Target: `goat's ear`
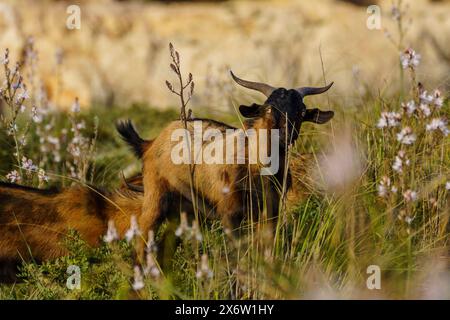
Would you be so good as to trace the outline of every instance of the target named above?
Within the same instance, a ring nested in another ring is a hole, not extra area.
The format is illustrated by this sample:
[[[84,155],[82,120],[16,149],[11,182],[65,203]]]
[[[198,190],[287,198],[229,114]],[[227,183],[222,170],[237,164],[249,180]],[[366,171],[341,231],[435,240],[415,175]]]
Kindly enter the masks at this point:
[[[334,111],[322,111],[317,108],[313,108],[315,109],[307,109],[304,118],[303,116],[303,121],[307,121],[319,124],[323,124],[327,122],[332,119],[334,115]]]
[[[241,105],[239,108],[240,113],[245,117],[248,118],[254,118],[259,117],[263,115],[264,107],[261,105],[259,105],[254,103],[250,106]]]

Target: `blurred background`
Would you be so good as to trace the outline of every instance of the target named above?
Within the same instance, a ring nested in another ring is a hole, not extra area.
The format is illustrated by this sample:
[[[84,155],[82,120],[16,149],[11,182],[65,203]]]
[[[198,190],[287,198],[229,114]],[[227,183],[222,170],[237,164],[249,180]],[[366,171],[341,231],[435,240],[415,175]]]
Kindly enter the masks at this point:
[[[321,84],[325,81],[335,81],[335,87],[330,94],[344,105],[351,106],[356,98],[368,91],[386,93],[399,89],[392,85],[398,75],[400,49],[395,34],[398,22],[392,9],[392,1],[375,1],[381,8],[381,30],[369,30],[365,23],[371,14],[367,12],[368,1],[319,0],[315,1],[290,0],[218,1],[125,1],[103,0],[89,1],[0,0],[0,46],[2,51],[8,47],[13,58],[25,54],[25,47],[31,36],[38,52],[37,73],[43,88],[50,101],[58,101],[58,108],[68,108],[78,96],[82,109],[96,104],[116,106],[144,103],[160,109],[176,105],[175,97],[165,87],[164,80],[172,77],[169,67],[168,43],[172,41],[182,57],[183,72],[193,72],[196,88],[192,103],[194,107],[208,106],[210,112],[225,110],[230,104],[230,97],[237,88],[231,83],[228,70],[232,69],[241,77],[268,82],[275,86],[300,86]],[[446,90],[449,86],[450,50],[447,44],[450,40],[450,1],[418,0],[407,4],[408,21],[403,21],[406,31],[402,41],[403,48],[413,46],[422,56],[420,78],[430,86]],[[65,26],[68,18],[67,7],[76,3],[81,9],[81,28],[70,30]]]

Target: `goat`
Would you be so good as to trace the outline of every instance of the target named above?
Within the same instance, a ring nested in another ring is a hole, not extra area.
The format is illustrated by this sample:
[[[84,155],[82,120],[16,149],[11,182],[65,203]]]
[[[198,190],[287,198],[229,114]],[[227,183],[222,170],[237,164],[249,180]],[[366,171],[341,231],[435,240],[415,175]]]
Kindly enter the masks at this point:
[[[108,221],[113,220],[120,237],[124,235],[130,224],[130,218],[132,214],[140,215],[142,203],[142,193],[130,191],[126,186],[114,192],[108,192],[85,186],[74,186],[62,190],[54,189],[44,190],[7,183],[0,182],[0,282],[6,282],[15,280],[14,276],[18,265],[23,261],[32,261],[41,262],[60,257],[67,254],[67,250],[61,243],[70,228],[78,231],[82,239],[92,246],[98,246],[108,227]],[[134,183],[139,183],[139,177],[130,180]]]
[[[191,201],[205,201],[213,210],[208,212],[208,216],[219,216],[226,227],[235,229],[249,211],[254,212],[264,209],[267,218],[277,218],[280,200],[280,189],[290,187],[291,175],[285,164],[287,150],[298,138],[301,124],[307,121],[319,124],[326,123],[334,116],[334,112],[307,108],[303,102],[305,96],[326,92],[333,84],[323,87],[306,87],[295,89],[276,88],[267,84],[248,81],[238,78],[231,72],[232,79],[241,86],[261,92],[268,98],[262,105],[254,104],[249,106],[241,105],[239,109],[241,115],[248,119],[243,123],[245,133],[252,129],[258,131],[262,129],[278,129],[280,143],[277,152],[280,158],[281,169],[271,176],[260,176],[261,163],[249,163],[249,155],[256,146],[245,141],[245,158],[243,163],[225,164],[186,163],[176,164],[171,157],[173,149],[179,144],[173,140],[173,132],[184,129],[183,121],[173,121],[153,140],[141,139],[130,120],[116,124],[118,132],[143,162],[143,177],[144,195],[142,211],[139,221],[140,228],[153,229],[161,217],[168,214],[168,194],[179,194]],[[187,120],[188,141],[195,138],[196,127],[204,130],[213,129],[223,133],[236,128],[214,120],[196,118]],[[195,147],[190,149],[190,159],[196,159]],[[228,148],[229,142],[223,139],[219,142]],[[192,200],[191,186],[194,190],[195,198]],[[202,147],[207,147],[210,142],[203,142]],[[190,178],[192,169],[194,179]]]
[[[56,189],[39,189],[8,183],[0,182],[0,283],[16,281],[17,266],[23,261],[34,261],[39,263],[66,255],[67,251],[62,242],[70,229],[76,230],[84,241],[93,248],[100,245],[102,236],[106,234],[109,221],[113,221],[120,238],[124,237],[125,232],[129,229],[131,216],[135,214],[138,218],[142,212],[143,188],[142,176],[139,174],[127,179],[123,178],[123,184],[115,191],[100,190],[90,186],[74,186],[60,190]],[[182,197],[176,199],[172,196],[170,206],[170,212],[177,213],[184,212],[193,212],[192,204]],[[168,231],[161,236],[160,241],[162,245],[158,253],[158,259],[164,261],[170,254],[171,246],[166,249],[165,242],[172,241]],[[174,229],[174,225],[168,225],[168,230]]]

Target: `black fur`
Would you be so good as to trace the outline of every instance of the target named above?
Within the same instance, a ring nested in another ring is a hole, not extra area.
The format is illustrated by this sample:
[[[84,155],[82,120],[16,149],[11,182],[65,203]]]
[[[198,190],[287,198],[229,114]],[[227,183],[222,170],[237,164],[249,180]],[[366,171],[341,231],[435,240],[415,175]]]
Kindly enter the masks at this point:
[[[236,129],[236,127],[234,127],[224,123],[224,122],[217,121],[212,119],[202,118],[197,117],[197,118],[190,119],[187,121],[203,121],[211,123],[216,125],[217,126],[222,127],[226,129]]]
[[[144,148],[146,141],[140,137],[133,125],[130,119],[125,121],[121,121],[116,124],[116,128],[119,133],[124,141],[130,146],[132,150],[139,159],[143,156],[144,152]]]
[[[18,279],[16,275],[17,274],[19,270],[18,271],[19,262],[15,260],[11,259],[0,258],[0,283],[5,284],[9,284],[14,283],[18,281]]]
[[[105,197],[107,193],[98,189],[97,189],[90,187],[89,191],[89,195],[87,198],[87,203],[85,204],[87,208],[87,212],[89,212],[93,214],[93,215],[97,215],[101,220],[106,221],[108,217],[105,214],[105,210],[108,203],[107,202],[105,198]]]

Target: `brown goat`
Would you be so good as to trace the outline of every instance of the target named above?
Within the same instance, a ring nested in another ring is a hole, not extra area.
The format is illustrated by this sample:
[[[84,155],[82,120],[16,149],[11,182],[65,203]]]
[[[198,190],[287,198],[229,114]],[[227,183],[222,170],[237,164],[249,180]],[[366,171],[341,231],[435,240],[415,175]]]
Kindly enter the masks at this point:
[[[125,188],[115,192],[106,192],[83,186],[76,186],[61,190],[53,189],[43,190],[0,182],[0,281],[5,281],[15,273],[15,266],[22,261],[33,261],[41,262],[62,256],[68,253],[61,242],[70,229],[75,229],[90,246],[100,245],[101,237],[106,233],[109,220],[113,220],[120,236],[124,235],[130,224],[130,218],[132,214],[140,215],[142,203],[142,193],[130,191]]]
[[[23,261],[29,261],[42,262],[66,255],[67,251],[62,242],[70,229],[77,231],[83,240],[93,247],[98,246],[107,231],[109,221],[113,221],[120,238],[124,237],[125,232],[129,229],[131,216],[139,217],[142,211],[143,194],[142,189],[143,182],[140,174],[123,181],[119,189],[113,192],[99,190],[89,186],[76,186],[60,190],[56,189],[42,190],[8,183],[0,182],[0,282],[11,282],[16,280],[17,266]],[[192,204],[182,197],[176,199],[172,196],[170,204],[170,212],[177,216],[182,211],[193,212]],[[165,232],[161,239],[161,245],[157,258],[163,262],[171,253],[172,248],[168,246],[169,253],[166,252],[166,241],[172,241],[169,234]],[[174,229],[174,225],[168,225],[168,230]]]
[[[324,112],[317,109],[307,109],[303,102],[303,98],[308,95],[322,93],[329,89],[332,84],[319,88],[308,87],[296,89],[275,88],[266,84],[247,81],[238,78],[232,74],[233,79],[240,85],[263,93],[268,98],[263,105],[239,106],[240,114],[249,119],[244,122],[243,130],[246,134],[251,128],[256,131],[278,129],[279,147],[273,151],[274,140],[272,135],[269,139],[266,155],[275,153],[279,155],[280,169],[271,175],[260,175],[262,164],[258,160],[255,164],[250,161],[250,154],[258,153],[260,136],[254,145],[245,139],[244,160],[239,162],[238,156],[234,155],[231,163],[212,163],[198,162],[178,164],[173,161],[173,151],[181,144],[173,139],[173,133],[185,129],[182,121],[174,121],[165,128],[156,139],[149,141],[141,139],[130,121],[118,123],[117,130],[143,161],[143,173],[144,195],[142,214],[139,219],[139,225],[145,230],[156,227],[157,221],[163,216],[168,214],[169,195],[178,194],[192,201],[190,169],[193,173],[193,188],[195,196],[194,200],[198,203],[207,203],[213,210],[208,211],[208,216],[219,216],[226,227],[235,228],[247,214],[262,212],[266,219],[277,218],[281,191],[289,189],[291,177],[285,161],[288,148],[298,139],[301,123],[307,121],[321,124],[330,120],[335,114],[331,111]],[[212,129],[221,134],[215,137],[223,147],[222,154],[227,147],[235,147],[235,141],[222,138],[228,131],[237,129],[223,123],[207,119],[188,119],[186,135],[189,146],[189,160],[198,158],[195,148],[195,139],[198,131],[203,132]],[[202,141],[201,148],[208,148],[212,140]],[[190,141],[194,141],[194,147],[191,147]]]

